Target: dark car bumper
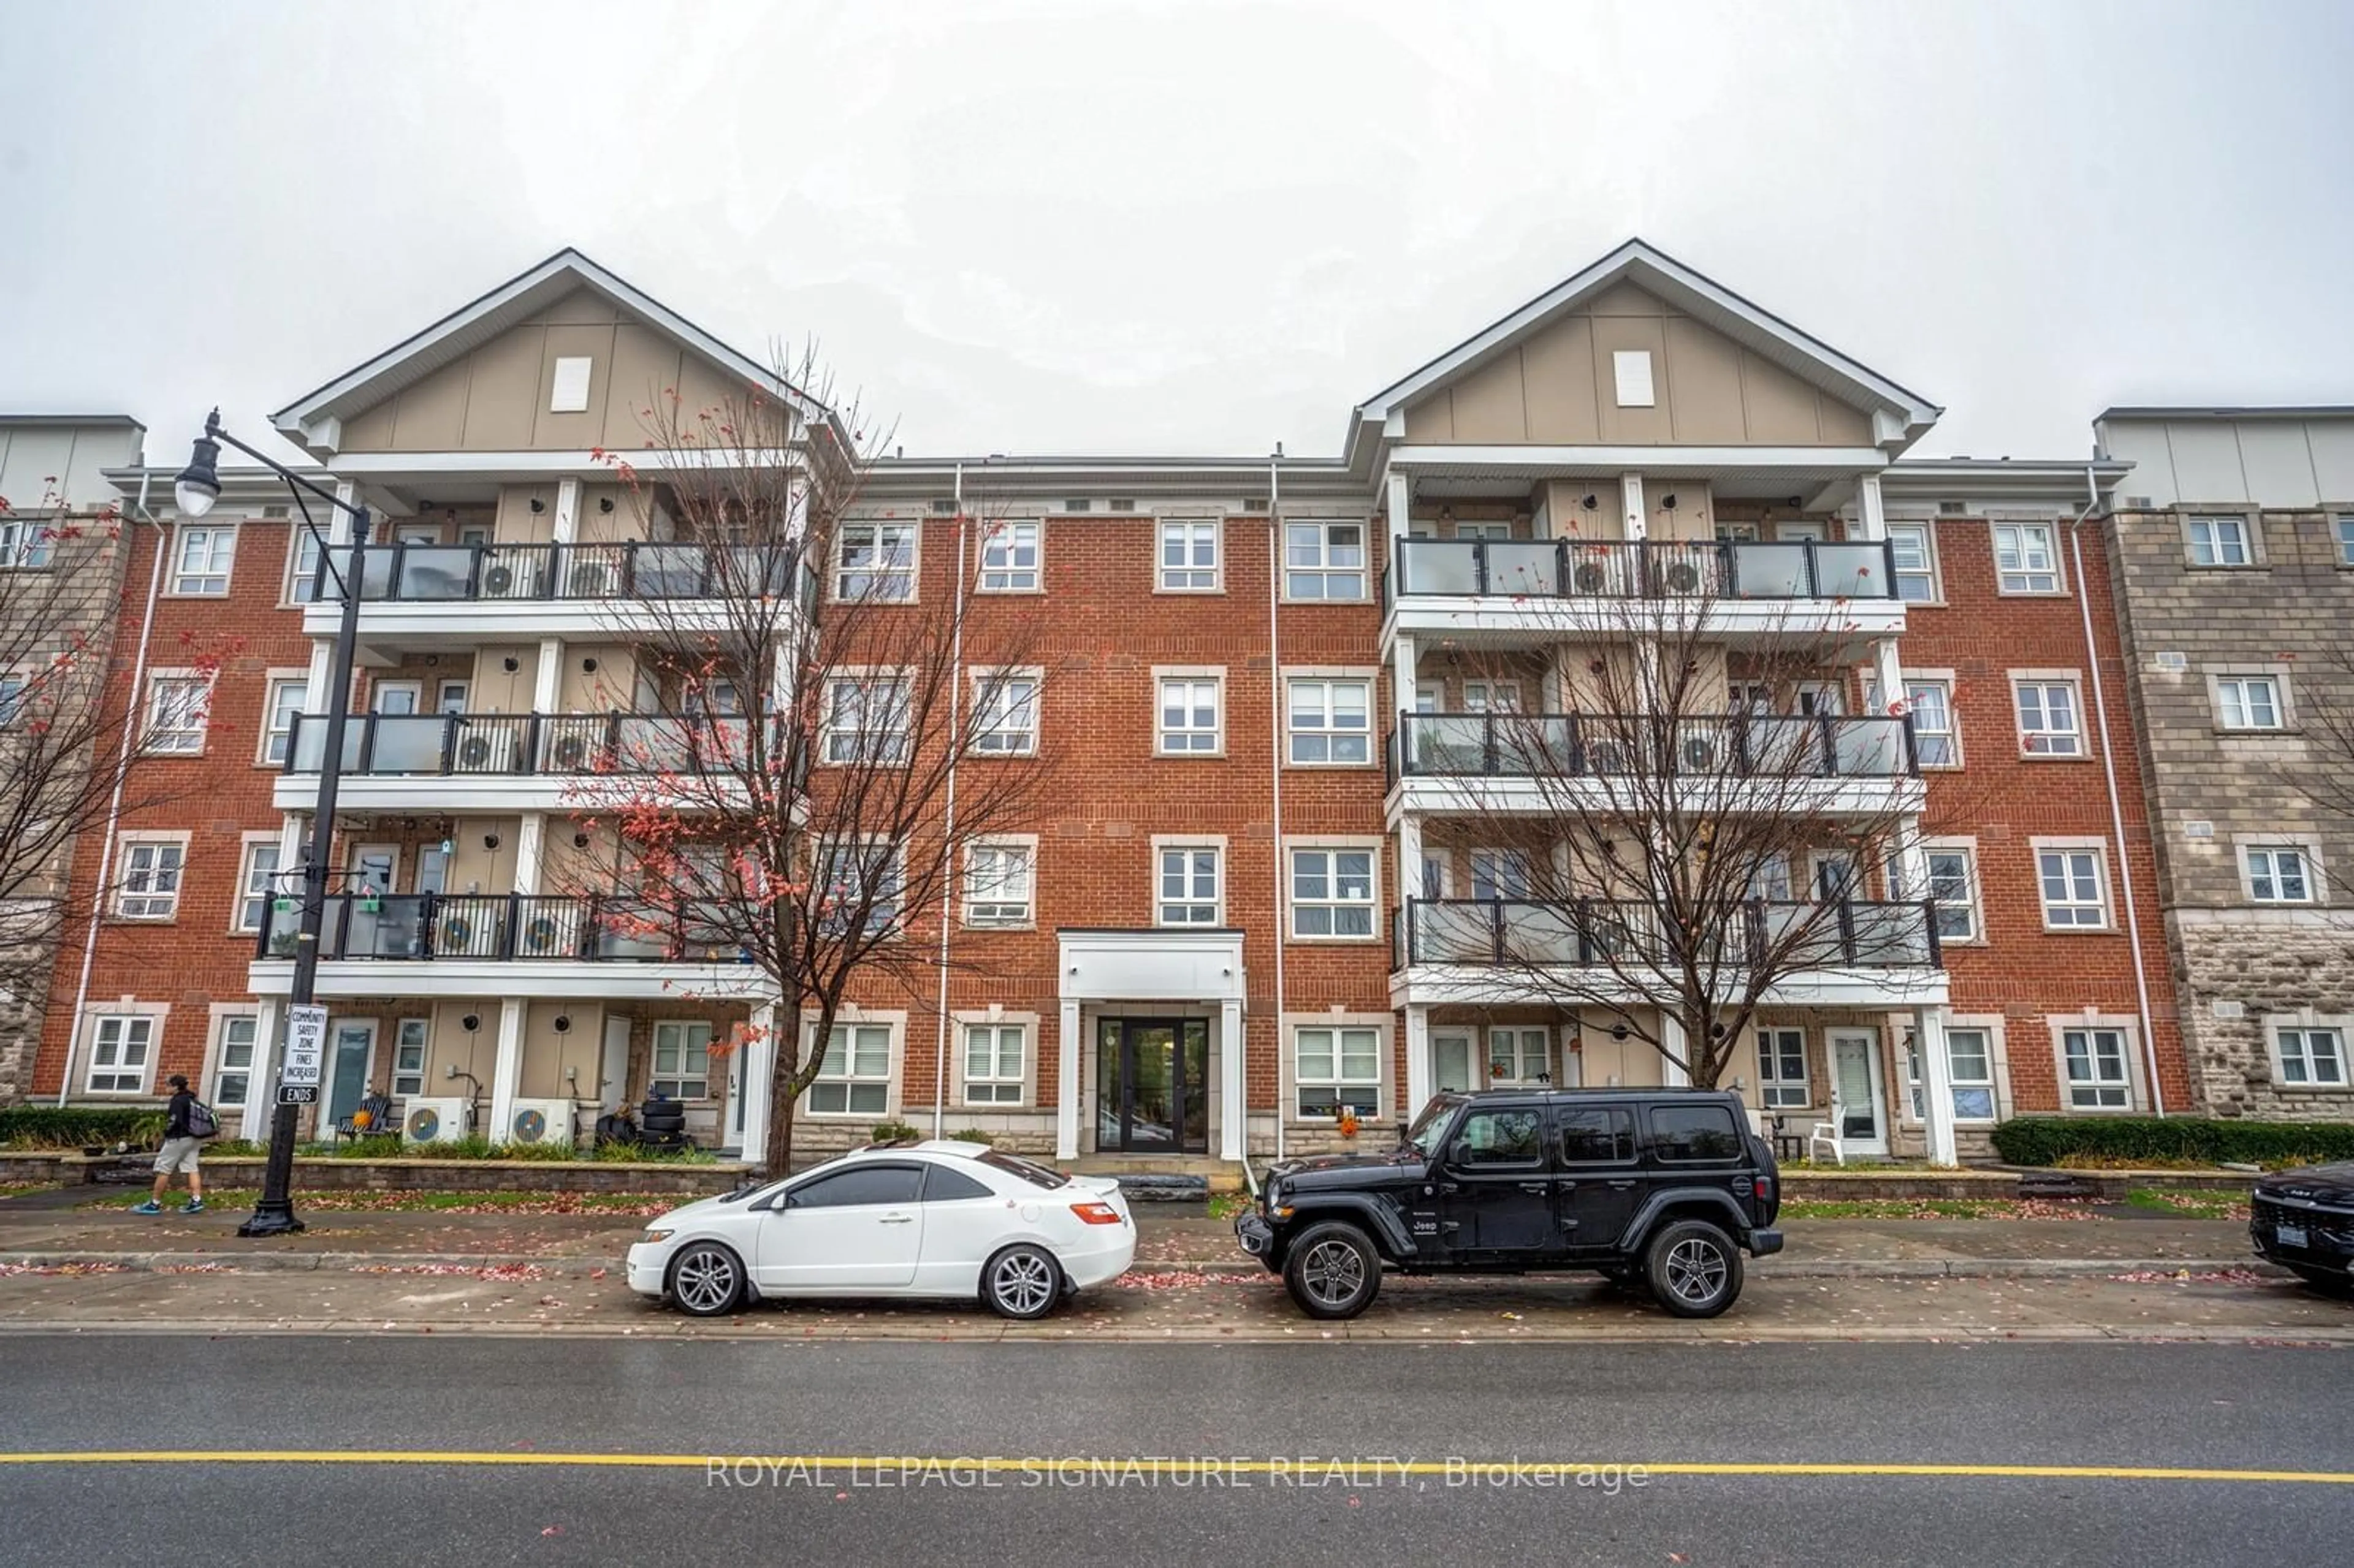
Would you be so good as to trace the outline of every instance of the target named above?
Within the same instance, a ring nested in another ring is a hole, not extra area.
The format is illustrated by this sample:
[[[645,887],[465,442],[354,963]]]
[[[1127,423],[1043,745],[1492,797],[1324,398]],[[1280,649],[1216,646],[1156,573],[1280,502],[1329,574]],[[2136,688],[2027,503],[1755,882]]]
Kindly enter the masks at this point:
[[[1749,1249],[1753,1256],[1763,1257],[1782,1252],[1785,1243],[1784,1234],[1777,1229],[1752,1229],[1749,1238]]]
[[[1254,1210],[1242,1213],[1236,1216],[1234,1226],[1237,1240],[1246,1252],[1263,1261],[1270,1260],[1276,1245],[1276,1234],[1273,1228],[1260,1213]]]
[[[2354,1212],[2338,1207],[2268,1198],[2260,1192],[2252,1199],[2251,1238],[2255,1251],[2268,1261],[2300,1269],[2354,1274]]]

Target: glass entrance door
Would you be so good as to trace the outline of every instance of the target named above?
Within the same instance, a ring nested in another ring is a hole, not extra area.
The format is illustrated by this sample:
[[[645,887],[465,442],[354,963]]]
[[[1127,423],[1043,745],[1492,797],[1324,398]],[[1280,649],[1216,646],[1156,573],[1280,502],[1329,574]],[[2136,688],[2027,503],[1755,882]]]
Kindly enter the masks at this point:
[[[1097,1064],[1097,1148],[1102,1152],[1207,1152],[1207,1020],[1199,1019],[1103,1018],[1098,1021]]]

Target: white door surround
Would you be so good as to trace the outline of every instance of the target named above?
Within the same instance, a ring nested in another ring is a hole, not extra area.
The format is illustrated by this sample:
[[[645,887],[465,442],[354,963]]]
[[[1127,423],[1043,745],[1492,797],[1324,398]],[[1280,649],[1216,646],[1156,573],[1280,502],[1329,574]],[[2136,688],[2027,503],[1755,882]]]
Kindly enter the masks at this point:
[[[1174,1013],[1199,1007],[1217,1009],[1214,1147],[1219,1159],[1239,1162],[1246,1154],[1246,1115],[1243,1007],[1247,993],[1240,928],[1071,929],[1058,933],[1058,998],[1056,1157],[1065,1160],[1078,1158],[1082,1118],[1082,1007],[1117,1006],[1140,1012],[1155,1006]]]

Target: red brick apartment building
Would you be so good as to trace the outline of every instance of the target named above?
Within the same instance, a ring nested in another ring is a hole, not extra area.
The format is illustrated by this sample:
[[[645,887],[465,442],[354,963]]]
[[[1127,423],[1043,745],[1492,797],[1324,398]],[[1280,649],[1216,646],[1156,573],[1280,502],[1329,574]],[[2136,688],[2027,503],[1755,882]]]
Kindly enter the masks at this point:
[[[1847,782],[1856,810],[1897,810],[1926,836],[1893,868],[1857,872],[1844,896],[1905,938],[1871,959],[1836,959],[1779,984],[1725,1079],[1795,1131],[1832,1120],[1854,1154],[1971,1156],[1997,1118],[2028,1111],[2118,1113],[2187,1097],[2112,613],[2097,531],[2073,523],[2122,466],[1914,461],[1937,408],[1644,244],[1632,241],[1356,407],[1336,458],[887,460],[873,473],[853,526],[865,563],[905,574],[910,615],[948,603],[954,575],[987,568],[972,616],[1043,617],[1053,667],[1034,722],[1058,768],[1052,817],[992,852],[992,896],[953,900],[945,997],[867,991],[835,1031],[796,1147],[840,1147],[894,1118],[948,1132],[976,1126],[1058,1158],[1236,1160],[1342,1145],[1352,1119],[1384,1136],[1436,1089],[1479,1083],[1678,1082],[1674,1063],[1620,1027],[1632,1016],[1677,1039],[1642,996],[1563,1008],[1464,937],[1518,919],[1511,866],[1450,831],[1468,799],[1510,813],[1516,786],[1443,745],[1450,715],[1573,713],[1606,633],[1576,615],[1626,585],[1570,570],[1564,540],[1699,561],[1727,583],[1725,647],[1797,625],[1844,638],[1842,662],[1803,693],[1758,694],[1850,736],[1897,733],[1882,692],[1903,684],[1917,757]],[[577,1127],[659,1088],[712,1145],[759,1148],[765,1048],[711,1049],[765,1005],[739,971],[585,935],[566,867],[596,848],[566,809],[571,728],[628,705],[631,653],[611,567],[670,536],[596,454],[643,444],[631,413],[659,386],[707,403],[764,373],[649,297],[567,250],[290,406],[274,422],[407,546],[403,581],[363,605],[355,740],[331,853],[342,880],[318,990],[332,1010],[326,1118],[380,1091],[435,1124],[504,1136],[519,1117]],[[301,726],[320,713],[336,605],[305,602],[316,563],[266,485],[246,480],[199,525],[164,517],[163,591],[146,600],[147,562],[126,574],[123,691],[138,722],[186,732],[142,771],[173,779],[170,800],[120,822],[87,985],[78,952],[59,963],[33,1088],[69,1102],[145,1102],[185,1070],[220,1105],[264,1105],[289,986],[292,916],[267,880],[293,859],[316,779]],[[210,701],[192,709],[170,683],[202,667]]]

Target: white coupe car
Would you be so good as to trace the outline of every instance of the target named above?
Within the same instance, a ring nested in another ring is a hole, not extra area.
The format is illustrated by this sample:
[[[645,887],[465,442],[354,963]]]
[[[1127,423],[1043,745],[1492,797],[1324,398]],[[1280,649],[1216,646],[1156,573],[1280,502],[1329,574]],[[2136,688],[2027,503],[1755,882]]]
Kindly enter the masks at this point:
[[[1114,1178],[1069,1176],[974,1142],[934,1141],[862,1149],[789,1179],[691,1203],[654,1219],[626,1256],[629,1286],[698,1317],[724,1314],[747,1300],[806,1297],[913,1297],[980,1300],[1007,1319],[1043,1318],[1066,1293],[1115,1279],[1131,1265],[1137,1243],[1137,1228]]]

